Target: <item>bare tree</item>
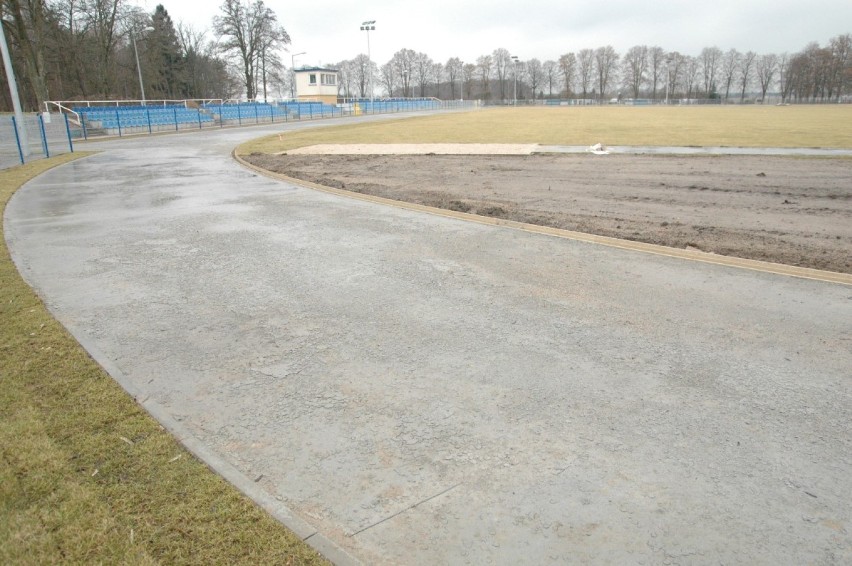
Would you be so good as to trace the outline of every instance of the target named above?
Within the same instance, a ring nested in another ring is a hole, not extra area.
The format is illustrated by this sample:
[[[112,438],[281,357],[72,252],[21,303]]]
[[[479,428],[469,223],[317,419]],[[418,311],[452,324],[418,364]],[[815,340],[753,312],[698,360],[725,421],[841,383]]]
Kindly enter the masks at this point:
[[[757,55],[754,51],[750,51],[742,56],[739,66],[739,76],[741,87],[741,102],[744,100],[745,92],[751,82],[754,69],[754,66]]]
[[[591,49],[583,49],[578,52],[576,59],[578,63],[578,72],[582,96],[584,100],[588,98],[587,94],[593,80],[595,59],[595,52]]]
[[[275,13],[260,0],[255,0],[250,3],[246,0],[225,0],[220,7],[221,15],[214,17],[214,29],[222,39],[220,46],[223,52],[234,55],[242,71],[247,98],[250,100],[256,98],[256,68],[267,50],[290,43],[289,36],[284,28],[278,25]]]
[[[667,54],[662,48],[658,46],[650,47],[648,52],[649,78],[651,85],[651,93],[652,99],[657,99],[657,86],[663,78],[665,74]]]
[[[482,99],[488,99],[490,94],[490,84],[493,61],[491,55],[484,55],[477,58],[477,66],[482,86]]]
[[[395,53],[392,57],[391,62],[394,68],[394,75],[398,77],[399,83],[402,89],[402,96],[407,97],[411,96],[411,85],[414,79],[414,69],[417,53],[410,49],[404,48]]]
[[[574,53],[567,53],[559,57],[559,69],[562,76],[566,97],[570,97],[572,92],[572,86],[574,82],[577,70],[577,58]]]
[[[357,94],[361,98],[365,98],[369,96],[370,80],[371,76],[375,76],[379,75],[379,71],[376,65],[367,54],[362,53],[355,57],[351,62],[351,69]]]
[[[774,79],[778,69],[778,56],[774,54],[766,54],[758,57],[756,61],[756,72],[758,80],[760,84],[761,92],[761,100],[765,105],[767,90]]]
[[[434,84],[434,96],[441,99],[441,89],[442,79],[444,75],[444,66],[440,63],[432,63],[429,75],[429,83]]]
[[[703,48],[698,58],[701,69],[703,81],[703,90],[706,98],[710,99],[716,89],[716,78],[723,55],[723,52],[717,47]]]
[[[117,47],[124,31],[121,26],[123,22],[129,15],[125,5],[125,0],[91,0],[84,3],[84,18],[94,43],[96,62],[95,70],[99,91],[102,96],[107,96],[112,92],[111,83],[115,77],[114,64]]]
[[[477,65],[470,63],[465,63],[462,68],[462,72],[464,88],[464,96],[468,99],[472,99],[472,90],[475,76],[477,71]]]
[[[498,48],[493,51],[492,56],[493,65],[497,75],[497,79],[499,83],[500,91],[500,99],[505,102],[506,98],[506,80],[513,62],[510,52],[504,48]]]
[[[741,55],[736,49],[731,49],[726,52],[722,60],[722,76],[725,86],[725,100],[728,101],[730,90],[740,63]]]
[[[216,57],[214,45],[206,40],[206,32],[196,30],[188,25],[178,24],[177,33],[185,66],[187,86],[189,96],[195,98],[211,97],[216,98],[232,98],[235,93],[236,85],[224,61]],[[284,73],[276,78],[276,82],[282,88],[284,93],[289,93],[290,73]],[[286,82],[286,89],[281,83]]]
[[[531,90],[531,94],[530,98],[534,99],[538,97],[540,87],[544,79],[543,67],[541,62],[538,58],[534,58],[526,62],[525,66],[526,68],[526,76]]]
[[[624,57],[622,67],[622,74],[625,85],[632,93],[633,98],[639,98],[641,89],[646,80],[646,76],[648,69],[648,47],[643,45],[637,45],[629,49]]]
[[[552,99],[553,93],[553,88],[556,81],[559,70],[558,64],[552,60],[547,60],[542,65],[543,82],[548,86],[548,97]]]
[[[788,65],[786,81],[788,85],[790,97],[798,101],[820,101],[829,100],[842,92],[842,82],[839,87],[833,80],[834,55],[830,46],[824,48],[813,42],[802,51],[792,56]],[[848,63],[845,72],[849,74]]]
[[[381,79],[383,86],[384,86],[388,96],[396,96],[395,92],[398,82],[397,67],[393,59],[381,67]]]
[[[354,64],[354,60],[343,60],[332,66],[337,69],[338,73],[337,83],[338,89],[338,97],[351,98],[354,88],[355,81],[354,79],[355,73]]]
[[[413,63],[414,79],[419,89],[419,97],[425,97],[426,93],[426,89],[431,77],[433,62],[429,56],[424,53],[416,53],[413,59]]]
[[[847,34],[849,33],[830,39],[828,48],[831,54],[831,63],[828,72],[828,95],[829,99],[835,96],[839,97],[849,91],[852,86],[852,34]]]
[[[455,90],[456,81],[459,80],[462,74],[463,64],[461,60],[457,57],[451,57],[447,62],[444,67],[446,75],[450,88],[450,98],[455,100],[456,96]]]
[[[57,0],[54,15],[57,28],[56,33],[56,45],[57,67],[62,71],[56,73],[63,98],[65,92],[74,92],[86,98],[88,94],[91,75],[86,68],[86,61],[90,59],[91,47],[90,36],[84,15],[83,0]],[[64,83],[67,88],[62,88],[65,78],[68,82]]]
[[[684,58],[683,75],[686,99],[691,99],[696,92],[698,87],[698,80],[701,70],[699,62],[697,58],[690,56],[685,56]]]
[[[595,66],[597,73],[599,92],[599,101],[603,102],[605,95],[613,77],[617,70],[619,56],[611,45],[600,47],[595,51]]]
[[[667,94],[669,98],[674,98],[678,88],[684,81],[684,68],[687,57],[676,51],[668,54],[666,59],[667,73]]]

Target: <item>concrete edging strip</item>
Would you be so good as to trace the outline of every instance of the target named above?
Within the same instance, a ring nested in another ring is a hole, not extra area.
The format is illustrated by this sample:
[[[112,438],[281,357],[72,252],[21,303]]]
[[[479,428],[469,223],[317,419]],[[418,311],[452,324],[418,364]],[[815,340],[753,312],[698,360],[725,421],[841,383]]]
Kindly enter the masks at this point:
[[[774,274],[852,286],[852,274],[847,274],[714,254],[695,250],[688,250],[585,233],[497,218],[488,217],[370,195],[334,188],[272,172],[253,165],[245,160],[234,150],[231,156],[241,165],[267,177],[327,193],[362,201],[374,203],[492,226],[509,228],[534,233],[633,251],[641,252],[675,258]]]

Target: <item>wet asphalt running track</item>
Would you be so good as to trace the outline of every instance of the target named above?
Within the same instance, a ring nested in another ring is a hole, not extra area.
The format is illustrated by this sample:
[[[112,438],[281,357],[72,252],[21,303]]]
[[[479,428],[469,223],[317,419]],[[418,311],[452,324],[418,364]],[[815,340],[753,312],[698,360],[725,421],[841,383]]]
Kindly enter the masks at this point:
[[[233,145],[281,126],[103,142],[104,153],[49,171],[20,190],[6,209],[6,237],[18,267],[55,314],[140,401],[226,475],[337,560],[371,563],[642,563],[849,564],[852,554],[852,287],[662,257],[428,215],[330,195],[256,176],[228,158]]]

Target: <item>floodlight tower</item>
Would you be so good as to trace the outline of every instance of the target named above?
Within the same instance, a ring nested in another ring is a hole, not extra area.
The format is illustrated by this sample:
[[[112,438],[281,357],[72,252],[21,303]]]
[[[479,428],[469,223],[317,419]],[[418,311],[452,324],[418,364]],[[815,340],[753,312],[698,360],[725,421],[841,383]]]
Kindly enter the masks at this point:
[[[0,49],[6,73],[6,76],[15,117],[17,131],[23,154],[29,156],[30,152],[20,99],[9,50],[2,24],[0,20]]]
[[[669,94],[671,78],[670,66],[672,62],[673,58],[671,54],[666,55],[666,83],[665,104],[668,105],[669,103]]]
[[[135,60],[137,68],[138,78],[140,87],[141,101],[142,106],[146,106],[146,99],[143,80],[136,39],[136,35],[131,28],[130,35],[134,50]],[[153,27],[147,26],[141,31],[146,32],[150,32],[155,31]]]
[[[513,62],[514,91],[513,100],[513,105],[517,107],[517,65],[519,60],[518,56],[512,55],[511,58]]]
[[[370,73],[370,94],[371,106],[374,101],[373,70],[372,65],[370,47],[370,42],[369,35],[370,31],[375,31],[375,26],[376,20],[366,21],[361,24],[360,31],[366,31],[367,35],[368,55],[368,65]]]

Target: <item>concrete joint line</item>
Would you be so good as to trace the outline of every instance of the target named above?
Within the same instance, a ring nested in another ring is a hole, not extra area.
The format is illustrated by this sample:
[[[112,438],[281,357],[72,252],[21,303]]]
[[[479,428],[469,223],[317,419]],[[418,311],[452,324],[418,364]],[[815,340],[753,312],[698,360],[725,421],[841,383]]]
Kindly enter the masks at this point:
[[[491,226],[514,229],[532,233],[622,249],[680,259],[818,281],[852,286],[852,275],[847,274],[714,254],[705,252],[675,248],[609,237],[514,221],[481,216],[469,213],[454,211],[338,189],[272,172],[255,166],[241,158],[234,149],[231,156],[241,165],[257,173],[273,179],[331,194],[371,203],[384,205],[406,210],[420,212]]]
[[[372,528],[398,516],[416,507],[441,496],[458,487],[462,483],[458,483],[442,491],[415,503],[392,514],[351,534],[347,536],[354,537]]]

